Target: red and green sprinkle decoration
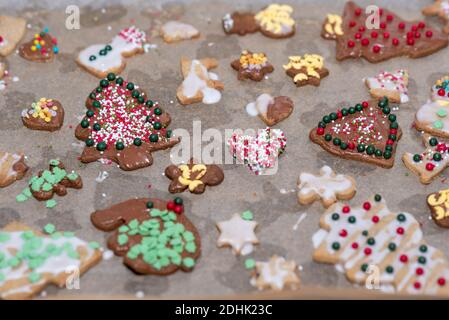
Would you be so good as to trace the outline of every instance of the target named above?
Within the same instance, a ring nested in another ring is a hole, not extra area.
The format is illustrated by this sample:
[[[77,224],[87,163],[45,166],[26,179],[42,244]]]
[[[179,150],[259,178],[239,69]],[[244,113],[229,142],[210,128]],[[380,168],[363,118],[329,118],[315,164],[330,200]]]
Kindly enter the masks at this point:
[[[112,147],[119,151],[130,145],[140,146],[144,143],[157,143],[162,140],[169,139],[173,133],[161,121],[160,117],[163,112],[158,103],[146,98],[144,94],[140,92],[138,87],[134,83],[125,81],[122,77],[117,77],[114,73],[109,73],[106,78],[101,80],[98,87],[89,95],[88,100],[89,108],[80,124],[81,128],[90,128],[90,133],[88,138],[85,142],[87,147],[95,147],[98,151],[102,152]]]
[[[425,150],[422,154],[413,154],[413,160],[415,163],[419,163],[423,161],[425,162],[425,167],[427,171],[433,171],[438,163],[444,159],[448,156],[449,149],[449,145],[443,142],[439,142],[437,138],[431,137],[428,141],[429,148]],[[433,160],[436,163],[432,163]]]
[[[396,120],[396,115],[392,114],[389,105],[388,97],[384,97],[379,101],[377,110],[371,110],[367,101],[357,104],[353,107],[345,108],[324,116],[317,126],[316,133],[319,136],[323,136],[325,141],[341,149],[361,153],[365,153],[370,156],[381,157],[389,160],[392,156],[393,147],[397,140],[398,128],[398,124]],[[380,121],[381,118],[387,119],[390,124],[389,133],[384,150],[376,149],[373,143],[376,143],[384,138],[375,126],[376,121]],[[356,135],[349,140],[344,140],[340,138],[342,134],[352,134]],[[339,119],[344,120],[346,117],[356,115],[351,121],[335,123]]]

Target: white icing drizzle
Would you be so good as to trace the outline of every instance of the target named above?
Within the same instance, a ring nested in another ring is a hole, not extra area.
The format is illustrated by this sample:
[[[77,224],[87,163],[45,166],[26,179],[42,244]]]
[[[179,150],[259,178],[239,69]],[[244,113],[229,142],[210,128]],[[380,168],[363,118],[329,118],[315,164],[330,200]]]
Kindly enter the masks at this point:
[[[8,180],[12,177],[14,177],[17,173],[13,168],[15,164],[19,162],[22,157],[21,155],[17,154],[13,154],[5,152],[0,152],[0,181],[3,181]]]
[[[287,261],[282,257],[274,256],[267,262],[256,262],[256,267],[257,273],[251,278],[250,283],[254,286],[261,290],[266,288],[270,288],[274,290],[283,290],[287,286],[295,287],[299,286],[300,280],[296,273],[297,266],[294,261]]]
[[[243,254],[242,255],[251,253],[253,248],[252,244],[256,244],[259,242],[254,232],[258,222],[245,220],[238,214],[236,213],[228,220],[217,223],[217,226],[220,231],[220,235],[217,241],[217,244],[219,247],[224,246],[231,246],[235,255]]]
[[[430,129],[439,130],[449,134],[449,101],[437,100],[434,101],[428,100],[426,104],[425,104],[417,111],[416,116],[416,120],[422,124]]]
[[[407,86],[408,82],[408,74],[406,70],[401,69],[394,72],[390,72],[386,71],[382,72],[374,77],[370,77],[365,80],[370,89],[381,89],[398,93],[400,97],[400,102],[405,103],[409,101]]]
[[[184,80],[182,84],[182,92],[185,97],[190,98],[195,97],[200,91],[203,96],[202,102],[206,104],[213,104],[219,102],[221,98],[221,93],[216,89],[212,87],[208,86],[208,81],[213,80],[217,80],[217,75],[208,71],[207,69],[200,61],[195,59],[196,60],[192,60],[190,70],[187,76]]]
[[[266,114],[268,109],[269,105],[274,103],[274,99],[270,94],[264,93],[263,92],[256,100],[256,101],[248,103],[245,108],[247,113],[251,116],[256,116],[260,114]]]
[[[199,35],[199,31],[194,27],[191,25],[184,23],[176,21],[169,21],[162,26],[161,29],[165,37],[166,37],[178,40],[185,40],[190,39]]]

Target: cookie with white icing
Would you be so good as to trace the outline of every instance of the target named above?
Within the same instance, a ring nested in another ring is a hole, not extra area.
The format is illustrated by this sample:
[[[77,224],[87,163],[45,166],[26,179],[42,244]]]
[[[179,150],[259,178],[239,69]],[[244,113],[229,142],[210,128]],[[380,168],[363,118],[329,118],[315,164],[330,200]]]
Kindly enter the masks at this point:
[[[414,173],[419,176],[421,183],[428,184],[447,168],[449,165],[449,144],[445,141],[441,139],[440,140],[427,134],[423,134],[423,140],[425,148],[424,152],[413,154],[408,152],[403,155],[402,159],[406,167]]]
[[[95,44],[88,47],[81,51],[77,57],[76,61],[83,69],[100,78],[106,77],[108,73],[112,73],[119,74],[126,67],[125,57],[130,57],[145,51],[143,47],[146,41],[146,33],[133,26],[122,29],[108,44]]]
[[[314,248],[313,259],[318,262],[338,265],[351,283],[365,285],[375,271],[382,291],[406,294],[427,294],[449,296],[449,264],[441,251],[425,242],[419,223],[412,214],[401,212],[397,213],[388,209],[385,202],[380,195],[376,195],[359,206],[351,206],[339,202],[327,209],[320,219],[320,230],[313,236]]]
[[[220,233],[217,243],[217,247],[231,247],[234,254],[237,255],[245,255],[250,254],[253,250],[253,245],[260,243],[255,234],[255,230],[258,224],[257,222],[253,221],[253,216],[250,211],[246,211],[241,214],[235,213],[229,220],[218,222],[216,225]]]
[[[15,49],[17,45],[21,40],[24,36],[26,31],[26,20],[21,18],[1,15],[0,18],[0,56],[6,56],[12,53]]]
[[[273,255],[268,262],[257,261],[250,282],[254,286],[260,290],[269,289],[279,291],[287,289],[290,290],[294,290],[299,289],[300,283],[300,279],[298,273],[298,267],[295,261],[291,260],[285,260],[285,258]]]
[[[355,196],[356,190],[356,183],[354,179],[347,175],[337,174],[328,166],[323,166],[320,170],[319,175],[316,175],[308,173],[301,173],[298,180],[298,202],[303,205],[308,205],[320,199],[324,207],[328,207],[338,200],[348,200]]]
[[[200,36],[200,32],[196,28],[189,24],[184,23],[177,21],[170,21],[161,26],[160,33],[164,41],[168,43],[172,43],[197,38]]]
[[[206,104],[214,104],[220,101],[221,97],[221,92],[224,88],[224,84],[219,79],[217,75],[209,70],[218,67],[218,62],[216,59],[206,58],[200,60],[196,59],[191,60],[184,57],[181,60],[181,69],[184,80],[177,90],[177,97],[179,102],[184,105],[187,105],[199,102]]]
[[[386,96],[391,102],[400,103],[405,103],[409,101],[408,90],[407,88],[409,76],[406,70],[401,69],[393,72],[384,71],[376,75],[378,76],[365,78],[364,81],[369,90],[370,94],[374,98],[380,99]]]
[[[269,94],[265,93],[259,96],[256,101],[248,103],[245,108],[247,113],[251,116],[259,116],[259,118],[265,122],[268,126],[272,126],[280,122],[289,117],[292,112],[294,107],[294,103],[289,97],[285,96],[280,96],[274,97]]]
[[[24,154],[19,154],[11,153],[0,151],[0,188],[6,187],[10,185],[16,181],[22,179],[27,171],[28,167],[24,161]]]
[[[47,234],[32,229],[25,225],[18,222],[12,222],[0,231],[0,258],[0,299],[30,299],[51,284],[62,287],[76,284],[69,281],[77,271],[81,275],[100,261],[102,256],[98,243],[85,241],[77,237],[71,232],[55,232],[54,226],[49,224],[44,229]]]

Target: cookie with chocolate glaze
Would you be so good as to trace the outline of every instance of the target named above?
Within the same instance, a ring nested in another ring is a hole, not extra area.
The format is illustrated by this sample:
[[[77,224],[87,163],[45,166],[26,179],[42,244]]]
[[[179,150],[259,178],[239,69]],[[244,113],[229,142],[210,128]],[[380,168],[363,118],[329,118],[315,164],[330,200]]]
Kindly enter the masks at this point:
[[[449,189],[445,189],[447,190],[442,190],[438,192],[432,193],[427,197],[427,203],[431,211],[431,216],[435,223],[439,226],[445,228],[449,228]]]
[[[44,30],[34,35],[33,39],[21,45],[19,49],[19,55],[25,59],[32,61],[41,62],[48,62],[52,61],[55,55],[59,53],[59,49],[57,45],[57,39],[49,34],[48,29],[44,29]]]
[[[274,68],[272,64],[268,62],[267,56],[263,53],[254,53],[247,50],[243,50],[240,56],[240,58],[235,60],[231,63],[231,67],[238,72],[237,76],[238,80],[242,80],[249,79],[255,81],[261,81],[265,75],[274,71]]]
[[[253,33],[258,32],[260,28],[256,21],[253,13],[246,12],[244,13],[235,12],[231,14],[226,14],[222,19],[222,23],[223,29],[226,34],[237,34],[243,36],[249,33]]]
[[[357,104],[353,107],[346,107],[324,116],[316,128],[311,130],[309,136],[311,141],[319,145],[325,150],[333,155],[348,159],[374,164],[384,168],[391,168],[394,163],[394,158],[398,142],[401,137],[402,132],[396,120],[396,115],[392,114],[388,99],[385,98],[380,101],[367,101]]]
[[[107,246],[118,256],[123,257],[123,263],[138,274],[166,275],[171,274],[179,270],[186,272],[192,271],[201,253],[201,243],[200,236],[196,228],[185,215],[182,198],[177,198],[168,202],[160,199],[150,198],[141,198],[137,199],[131,199],[114,205],[108,208],[91,213],[91,221],[96,228],[106,232],[112,232],[107,241]]]
[[[265,122],[268,126],[272,126],[280,122],[289,117],[293,110],[294,104],[290,98],[286,96],[280,96],[274,97],[269,94],[265,93],[259,96],[255,101],[250,103],[246,105],[246,112],[251,116],[259,116],[259,118]]]
[[[152,152],[170,148],[179,142],[178,138],[172,137],[172,131],[168,129],[171,119],[170,115],[161,108],[157,102],[150,100],[144,92],[134,83],[126,81],[110,72],[106,78],[101,80],[99,86],[91,92],[86,101],[87,110],[85,116],[75,130],[75,136],[80,140],[85,141],[86,145],[80,157],[80,162],[89,163],[104,158],[117,163],[122,170],[134,170],[150,166],[153,162]]]
[[[165,176],[172,180],[168,189],[170,193],[178,193],[183,192],[188,189],[191,193],[200,194],[204,192],[207,186],[215,186],[220,184],[224,179],[224,174],[222,169],[218,166],[213,164],[209,165],[199,163],[195,163],[193,159],[191,159],[188,164],[176,165],[170,165],[165,170]]]
[[[32,103],[31,107],[23,110],[21,115],[23,124],[29,129],[46,131],[50,131],[50,132],[58,130],[62,127],[64,119],[64,110],[60,102],[54,99],[41,98],[41,99],[37,101]]]
[[[340,61],[350,58],[363,58],[372,63],[376,63],[400,56],[407,56],[411,58],[420,58],[431,54],[446,47],[449,43],[448,36],[438,30],[432,28],[422,21],[405,21],[391,11],[385,8],[379,8],[380,19],[379,28],[375,29],[367,29],[366,22],[370,18],[363,8],[358,6],[353,1],[348,1],[345,6],[343,16],[332,20],[327,17],[323,25],[322,36],[326,39],[331,39],[336,40],[336,59]],[[341,19],[341,28],[338,27]]]

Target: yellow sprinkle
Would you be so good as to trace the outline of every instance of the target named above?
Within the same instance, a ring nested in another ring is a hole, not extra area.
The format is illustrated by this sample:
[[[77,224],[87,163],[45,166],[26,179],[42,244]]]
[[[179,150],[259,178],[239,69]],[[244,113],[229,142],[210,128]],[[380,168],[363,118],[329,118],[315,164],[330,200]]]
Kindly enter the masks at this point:
[[[32,115],[33,118],[37,118],[38,117],[38,113],[34,112]]]
[[[55,111],[59,109],[58,108],[57,106],[53,106],[52,109],[53,110]]]
[[[31,46],[31,51],[36,51],[36,47],[35,46]]]
[[[34,36],[35,38],[39,38],[40,36],[40,35],[36,33]]]
[[[46,122],[50,122],[51,120],[51,118],[49,117],[45,117],[44,120]]]

